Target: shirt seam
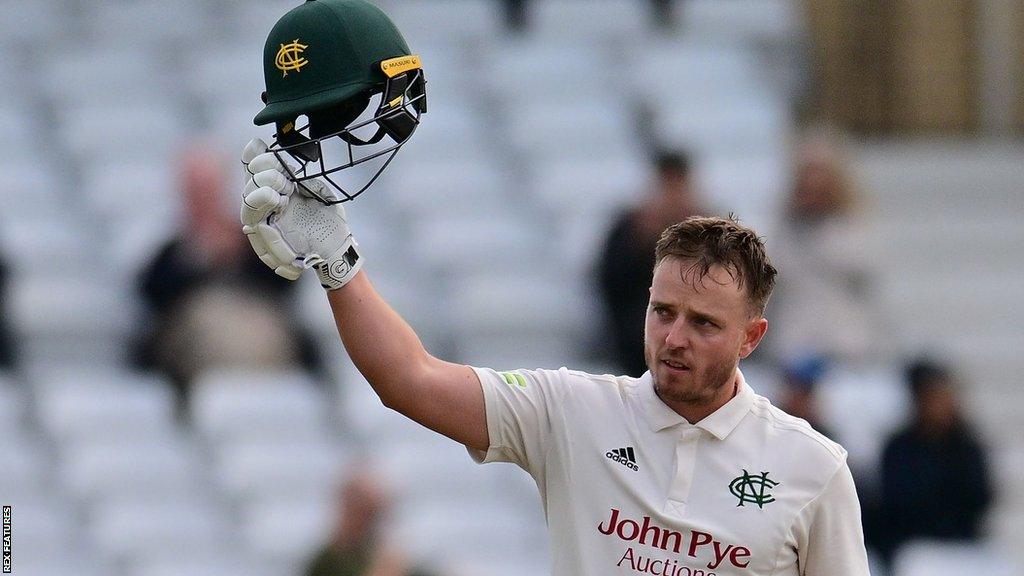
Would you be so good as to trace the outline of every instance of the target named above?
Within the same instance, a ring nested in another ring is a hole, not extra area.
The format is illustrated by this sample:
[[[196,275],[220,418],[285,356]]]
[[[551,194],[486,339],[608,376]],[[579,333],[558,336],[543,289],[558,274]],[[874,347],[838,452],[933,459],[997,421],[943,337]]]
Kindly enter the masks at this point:
[[[489,375],[484,370],[472,367],[476,373],[485,397],[485,424],[488,429],[488,448],[484,451],[485,461],[488,459],[492,451],[503,454],[507,453],[505,445],[498,439],[493,438],[491,432],[491,412],[488,408],[488,404],[494,400],[493,396],[495,392],[490,384],[484,380]],[[499,443],[494,443],[496,439]]]
[[[828,479],[823,485],[822,489],[817,494],[798,510],[788,528],[787,534],[792,532],[795,525],[805,510],[817,503],[839,473],[843,467],[843,463],[840,463],[830,475]],[[784,548],[784,547],[779,550],[775,559],[771,574],[775,574],[778,567],[778,560]],[[799,564],[799,550],[796,557]],[[804,572],[800,571],[799,574],[803,576]]]
[[[824,437],[818,432],[812,429],[809,431],[805,427],[798,424],[791,424],[772,417],[770,414],[755,410],[752,406],[749,412],[757,417],[769,422],[776,428],[797,432],[814,441],[821,446],[833,456],[837,462],[842,462],[845,460],[844,449],[832,441]]]

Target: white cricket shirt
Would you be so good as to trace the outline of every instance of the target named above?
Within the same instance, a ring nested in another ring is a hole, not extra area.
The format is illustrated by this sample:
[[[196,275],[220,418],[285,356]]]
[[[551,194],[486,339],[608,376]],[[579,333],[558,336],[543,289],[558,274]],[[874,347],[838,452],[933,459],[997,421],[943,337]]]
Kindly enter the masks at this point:
[[[640,378],[593,375],[571,370],[520,370],[504,373],[475,367],[484,391],[490,446],[486,453],[473,451],[474,458],[481,462],[503,461],[518,464],[535,478],[545,507],[554,576],[641,574],[664,576],[866,576],[868,571],[858,502],[844,449],[813,430],[805,421],[786,414],[752,391],[740,374],[738,392],[726,405],[692,426],[656,396],[649,373]]]

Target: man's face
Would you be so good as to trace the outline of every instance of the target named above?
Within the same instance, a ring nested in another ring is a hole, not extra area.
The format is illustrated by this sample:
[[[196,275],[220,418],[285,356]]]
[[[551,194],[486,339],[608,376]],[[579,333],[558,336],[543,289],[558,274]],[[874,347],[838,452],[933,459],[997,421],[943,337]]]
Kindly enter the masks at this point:
[[[645,326],[645,357],[659,397],[678,412],[694,413],[694,408],[711,406],[713,410],[730,399],[738,361],[751,353],[766,331],[768,321],[752,313],[746,293],[722,266],[715,265],[703,279],[691,268],[693,261],[669,256],[655,268]]]

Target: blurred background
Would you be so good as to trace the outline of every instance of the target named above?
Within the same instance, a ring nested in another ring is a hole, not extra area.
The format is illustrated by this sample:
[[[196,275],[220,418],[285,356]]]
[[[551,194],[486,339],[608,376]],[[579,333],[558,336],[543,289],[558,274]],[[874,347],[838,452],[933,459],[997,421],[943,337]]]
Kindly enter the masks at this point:
[[[1024,574],[1024,389],[1015,380],[1024,369],[1024,225],[1024,5],[1015,0],[379,0],[424,62],[430,113],[378,184],[348,208],[374,283],[440,358],[503,369],[545,367],[640,375],[643,313],[654,239],[663,227],[690,214],[735,214],[762,234],[780,273],[765,343],[742,367],[753,388],[846,446],[858,485],[876,575]],[[414,574],[548,574],[545,527],[537,493],[527,475],[506,465],[475,467],[460,447],[385,410],[344,355],[323,293],[312,276],[291,285],[276,278],[253,256],[236,223],[243,144],[270,131],[251,124],[261,105],[263,42],[273,23],[298,1],[1,0],[0,123],[6,130],[0,174],[0,503],[13,506],[13,572],[20,575],[211,576]]]

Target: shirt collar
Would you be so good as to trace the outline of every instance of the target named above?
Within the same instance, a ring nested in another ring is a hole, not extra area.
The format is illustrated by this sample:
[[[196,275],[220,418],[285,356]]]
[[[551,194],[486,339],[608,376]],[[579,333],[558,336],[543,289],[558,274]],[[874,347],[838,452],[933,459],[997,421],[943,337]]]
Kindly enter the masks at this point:
[[[726,438],[746,415],[754,404],[754,392],[746,383],[742,372],[738,371],[738,389],[736,395],[720,408],[692,426],[705,430],[720,440]],[[656,432],[680,424],[690,425],[685,419],[666,405],[655,393],[651,375],[648,371],[639,381],[639,395],[649,426]]]

